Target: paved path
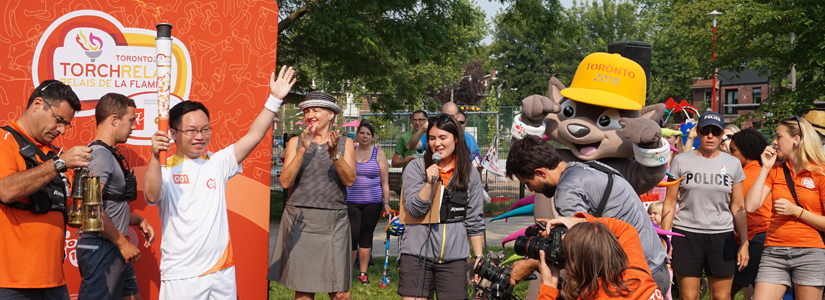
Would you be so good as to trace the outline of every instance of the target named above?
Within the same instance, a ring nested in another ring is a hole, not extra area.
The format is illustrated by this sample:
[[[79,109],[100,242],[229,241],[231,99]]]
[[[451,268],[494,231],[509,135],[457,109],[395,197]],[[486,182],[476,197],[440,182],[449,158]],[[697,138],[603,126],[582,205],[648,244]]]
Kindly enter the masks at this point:
[[[521,216],[519,217],[509,218],[509,221],[499,220],[493,222],[489,222],[490,218],[485,218],[487,237],[487,243],[489,247],[500,246],[502,241],[509,235],[530,225],[534,224],[533,216]],[[384,218],[379,221],[373,235],[373,257],[383,257],[385,248],[384,243],[386,236],[385,229],[387,225],[387,219]],[[277,237],[279,224],[275,223],[270,223],[269,248],[269,253],[271,254]],[[397,256],[399,252],[398,247],[398,237],[391,237],[391,243],[389,252],[391,256]],[[507,245],[512,247],[512,241]]]

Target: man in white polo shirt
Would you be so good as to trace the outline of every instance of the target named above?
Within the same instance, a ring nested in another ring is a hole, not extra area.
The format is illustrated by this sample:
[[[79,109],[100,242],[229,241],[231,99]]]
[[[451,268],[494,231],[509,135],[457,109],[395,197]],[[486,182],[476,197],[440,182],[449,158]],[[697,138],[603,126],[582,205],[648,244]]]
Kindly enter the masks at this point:
[[[270,96],[264,108],[252,124],[247,134],[235,143],[215,153],[205,151],[209,143],[212,131],[208,110],[203,104],[193,101],[184,101],[174,106],[169,113],[169,125],[176,144],[176,153],[168,159],[166,168],[160,168],[158,152],[169,148],[169,141],[165,132],[157,131],[152,138],[153,152],[144,181],[144,195],[149,205],[158,205],[162,224],[161,257],[160,270],[161,276],[160,299],[177,300],[202,299],[237,299],[234,260],[229,233],[225,191],[226,181],[242,171],[241,163],[263,139],[280,104],[295,82],[292,68],[282,67],[276,82],[274,72],[270,80]]]

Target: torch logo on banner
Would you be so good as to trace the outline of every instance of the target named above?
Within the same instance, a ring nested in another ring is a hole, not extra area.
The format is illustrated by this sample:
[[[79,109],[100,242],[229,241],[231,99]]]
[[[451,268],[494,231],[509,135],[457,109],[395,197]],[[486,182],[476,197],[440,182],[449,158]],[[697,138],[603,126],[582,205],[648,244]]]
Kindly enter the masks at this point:
[[[90,58],[92,63],[96,61],[94,60],[102,55],[102,51],[103,43],[101,39],[90,32],[87,39],[86,35],[80,30],[76,37],[76,41],[85,51],[86,56]]]

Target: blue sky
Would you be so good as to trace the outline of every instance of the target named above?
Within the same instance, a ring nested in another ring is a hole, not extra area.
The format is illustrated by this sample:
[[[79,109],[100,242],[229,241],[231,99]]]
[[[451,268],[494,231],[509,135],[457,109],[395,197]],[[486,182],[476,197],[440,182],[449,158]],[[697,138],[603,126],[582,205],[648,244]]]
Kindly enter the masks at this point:
[[[487,22],[490,26],[491,32],[494,28],[492,22],[493,17],[497,14],[499,10],[503,9],[506,5],[501,4],[499,0],[476,0],[478,6],[480,6],[485,13]],[[560,3],[566,8],[570,8],[573,4],[573,0],[560,0]],[[482,42],[482,44],[490,44],[492,40],[489,34]]]

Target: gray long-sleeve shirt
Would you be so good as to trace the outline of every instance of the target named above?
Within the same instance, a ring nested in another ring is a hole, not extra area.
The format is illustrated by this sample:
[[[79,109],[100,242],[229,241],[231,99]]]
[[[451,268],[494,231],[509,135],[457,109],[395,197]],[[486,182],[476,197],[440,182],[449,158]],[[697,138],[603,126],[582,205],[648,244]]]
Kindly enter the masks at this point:
[[[470,253],[468,241],[468,236],[477,236],[482,234],[485,228],[483,216],[483,194],[480,176],[476,170],[472,168],[468,186],[468,202],[465,220],[461,222],[428,225],[424,224],[408,224],[401,241],[400,253],[404,254],[422,257],[440,262],[446,262],[466,259]],[[403,192],[405,203],[405,208],[412,217],[423,217],[429,209],[430,203],[419,198],[418,194],[424,187],[426,180],[426,171],[423,165],[423,159],[420,158],[409,163],[403,173]],[[428,238],[428,227],[432,227],[432,231]],[[425,243],[429,246],[422,247]]]
[[[651,271],[655,271],[665,263],[667,256],[653,225],[645,209],[643,204],[631,185],[620,175],[616,175],[610,196],[607,201],[602,217],[613,217],[628,223],[637,228],[645,256]],[[592,215],[596,213],[608,181],[607,174],[590,167],[586,163],[570,162],[560,176],[558,187],[554,198],[557,211],[560,216],[571,217],[580,211]]]

